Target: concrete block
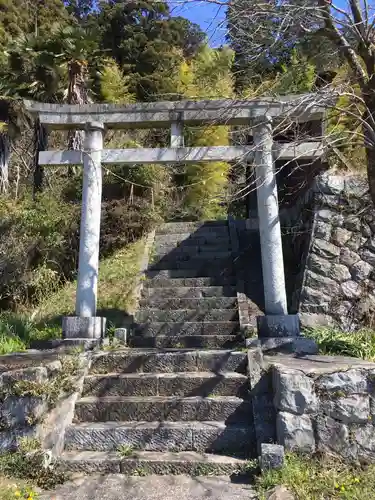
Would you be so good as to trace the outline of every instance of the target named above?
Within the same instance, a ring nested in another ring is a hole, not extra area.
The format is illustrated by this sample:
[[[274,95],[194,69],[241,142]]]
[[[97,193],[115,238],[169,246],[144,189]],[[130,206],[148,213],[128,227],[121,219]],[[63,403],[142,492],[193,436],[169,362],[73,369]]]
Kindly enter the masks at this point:
[[[262,443],[261,446],[260,467],[262,471],[265,471],[273,469],[279,469],[283,467],[285,455],[284,447],[276,444]]]
[[[257,316],[257,322],[258,334],[259,338],[282,337],[292,337],[300,335],[300,328],[299,319],[298,315],[277,315],[273,316],[269,315],[263,316]]]
[[[263,352],[267,353],[306,354],[318,354],[318,347],[316,343],[313,339],[302,337],[279,337],[277,338],[249,339],[246,339],[246,347],[251,348],[259,346],[259,340]]]
[[[69,317],[64,317],[62,322],[63,338],[65,339],[76,338],[80,338],[99,339],[105,337],[106,318],[100,317],[82,317],[73,316]]]

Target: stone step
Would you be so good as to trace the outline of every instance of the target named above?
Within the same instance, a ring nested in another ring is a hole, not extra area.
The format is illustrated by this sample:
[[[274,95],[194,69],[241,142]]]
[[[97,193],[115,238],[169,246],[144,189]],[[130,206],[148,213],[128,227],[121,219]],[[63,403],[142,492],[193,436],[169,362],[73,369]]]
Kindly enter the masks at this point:
[[[232,275],[234,272],[234,263],[232,258],[218,259],[210,259],[198,257],[187,260],[177,260],[173,258],[164,259],[155,262],[149,263],[149,270],[192,270],[201,275],[207,275],[207,270],[209,275],[224,271],[227,275],[229,271]]]
[[[218,280],[217,282],[221,285],[235,282],[234,274],[231,269],[220,269],[216,267],[211,269],[211,266],[200,266],[200,269],[178,269],[154,270],[150,269],[145,272],[146,278],[152,280],[156,278],[161,279],[166,279],[164,278],[172,279],[176,278],[180,279],[193,278],[198,278],[205,277]]]
[[[172,255],[179,258],[195,256],[199,255],[206,256],[214,256],[214,257],[218,255],[222,257],[230,256],[232,252],[230,244],[214,245],[185,245],[183,241],[179,245],[175,245],[171,244],[167,245],[159,245],[153,247],[153,255],[157,257],[162,256],[167,256]]]
[[[176,287],[166,288],[160,287],[148,288],[144,287],[142,291],[142,297],[150,299],[157,298],[163,299],[168,298],[196,298],[221,297],[236,297],[236,291],[235,287],[227,286],[211,286],[207,287]]]
[[[240,326],[238,321],[228,321],[226,322],[151,322],[137,324],[134,328],[135,335],[144,337],[169,336],[179,337],[188,336],[206,336],[229,335],[236,335],[240,333]]]
[[[176,372],[174,373],[152,373],[102,374],[93,374],[85,377],[83,389],[83,396],[95,396],[99,397],[110,396],[167,396],[190,397],[196,396],[207,397],[217,395],[243,397],[248,396],[248,376],[235,372],[222,372],[218,373],[208,372]]]
[[[75,408],[75,422],[135,421],[208,421],[224,421],[228,424],[230,423],[249,422],[252,412],[252,403],[237,397],[222,396],[208,397],[189,397],[185,398],[154,396],[106,397],[91,397],[84,397],[77,401]]]
[[[176,288],[187,287],[191,288],[217,286],[236,286],[236,279],[234,275],[224,276],[220,275],[215,277],[175,278],[166,276],[156,272],[151,276],[152,272],[148,272],[149,279],[146,279],[143,283],[143,288]]]
[[[117,422],[87,423],[73,424],[66,429],[65,438],[65,450],[90,451],[118,451],[120,446],[128,446],[138,450],[167,452],[165,451],[183,451],[214,452],[228,454],[244,454],[253,455],[255,447],[254,429],[252,423],[246,424],[227,425],[223,422],[140,422],[136,421],[123,423]]]
[[[165,261],[173,260],[184,261],[197,260],[197,261],[229,259],[232,255],[232,251],[218,247],[217,250],[210,250],[217,247],[208,247],[204,250],[201,250],[202,247],[197,247],[191,246],[183,247],[182,245],[166,251],[165,249],[156,251],[155,252],[152,257],[152,264],[162,260]]]
[[[216,372],[226,371],[246,373],[247,365],[247,354],[244,352],[225,350],[207,350],[203,351],[195,350],[178,350],[168,349],[164,351],[160,351],[155,349],[127,349],[123,351],[94,353],[92,357],[91,369],[91,373],[107,373],[162,372],[166,373],[171,372],[197,372],[201,371],[206,372],[211,371]]]
[[[237,296],[233,297],[221,297],[199,298],[182,298],[178,297],[170,298],[154,297],[142,299],[138,302],[141,309],[153,309],[155,308],[163,310],[190,309],[210,310],[211,309],[230,309],[237,308]]]
[[[119,452],[87,451],[64,451],[58,460],[59,469],[67,473],[102,474],[117,474],[121,473],[130,476],[134,475],[138,476],[141,469],[143,475],[185,475],[196,476],[240,474],[248,470],[248,460],[223,455],[203,454],[191,451],[187,452],[164,452],[138,451],[134,450],[129,456],[123,457]]]
[[[226,245],[230,245],[231,243],[229,236],[229,233],[223,233],[221,234],[209,232],[203,233],[192,233],[186,232],[188,233],[162,234],[156,235],[154,241],[154,248],[157,248],[162,245],[175,245],[182,244],[185,246],[191,245],[194,246],[210,245],[208,246]]]
[[[162,335],[154,337],[134,337],[130,339],[130,347],[147,348],[181,348],[224,349],[232,349],[244,346],[244,342],[242,336],[238,335],[202,335],[180,336],[175,336]]]
[[[161,322],[183,322],[187,321],[191,322],[208,321],[224,321],[222,322],[231,321],[238,321],[238,309],[213,309],[209,310],[199,309],[179,309],[171,310],[149,309],[143,309],[145,310],[140,310],[135,313],[135,322],[137,323],[154,322],[152,321]]]
[[[201,231],[210,232],[228,232],[228,225],[227,221],[210,221],[206,222],[178,222],[166,223],[156,229],[156,234],[172,234],[184,232],[197,232]]]

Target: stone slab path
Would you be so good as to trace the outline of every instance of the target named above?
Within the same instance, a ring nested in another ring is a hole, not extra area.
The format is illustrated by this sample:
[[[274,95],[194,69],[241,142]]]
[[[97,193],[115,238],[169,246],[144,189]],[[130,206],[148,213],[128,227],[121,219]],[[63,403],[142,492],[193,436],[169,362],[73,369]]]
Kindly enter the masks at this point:
[[[163,500],[254,500],[258,498],[253,489],[250,485],[232,483],[229,478],[224,476],[214,477],[165,476],[131,477],[119,474],[80,477],[59,487],[54,491],[41,495],[39,500]]]

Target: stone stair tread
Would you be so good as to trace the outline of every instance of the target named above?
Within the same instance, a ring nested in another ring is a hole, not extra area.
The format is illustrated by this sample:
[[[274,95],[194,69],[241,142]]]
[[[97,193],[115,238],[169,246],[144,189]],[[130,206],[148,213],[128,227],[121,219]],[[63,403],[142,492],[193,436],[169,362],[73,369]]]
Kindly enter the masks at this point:
[[[216,272],[219,270],[233,273],[234,265],[233,259],[228,257],[217,259],[212,259],[204,257],[202,258],[197,257],[185,260],[179,260],[170,258],[166,259],[161,259],[158,261],[149,264],[148,271],[193,271],[201,273],[205,273],[209,267],[210,272]]]
[[[235,378],[247,380],[247,376],[243,374],[236,372],[222,371],[224,372],[206,372],[198,371],[196,372],[175,372],[171,373],[149,372],[145,373],[141,372],[133,373],[117,373],[117,372],[102,374],[90,374],[85,377],[85,381],[96,378],[114,378],[112,377],[129,379],[136,378],[153,378],[157,377],[170,378],[184,378],[188,379],[193,378],[215,378],[219,377],[224,378]]]
[[[107,452],[99,451],[95,452],[91,451],[64,451],[60,457],[64,460],[78,461],[81,460],[96,460],[103,461],[107,459],[114,460],[132,460],[136,459],[142,461],[155,461],[176,462],[185,461],[192,462],[219,463],[223,463],[244,465],[248,463],[245,459],[230,456],[205,453],[200,453],[192,451],[172,452],[158,452],[152,451],[134,450],[130,456],[124,457],[118,452]]]
[[[237,423],[227,423],[223,421],[152,421],[148,422],[140,421],[125,421],[85,422],[69,425],[66,430],[65,441],[65,450],[117,451],[120,445],[126,445],[147,451],[188,451],[211,452],[228,454],[253,453],[255,445],[254,427],[251,422]]]
[[[237,424],[228,424],[224,421],[166,421],[162,422],[158,421],[149,422],[145,421],[130,421],[126,422],[110,421],[104,422],[83,422],[69,425],[69,429],[74,429],[81,430],[79,429],[107,430],[124,428],[138,430],[143,428],[156,430],[163,427],[172,429],[176,428],[180,428],[188,430],[192,428],[205,430],[206,429],[214,429],[223,430],[228,427],[235,428],[249,428],[250,426],[243,423]]]
[[[202,266],[198,269],[163,269],[147,270],[145,274],[147,279],[164,278],[173,279],[204,278],[229,280],[232,279],[235,283],[235,278],[232,270],[225,272],[225,270],[214,268],[211,272],[206,266]]]
[[[153,254],[154,257],[159,257],[164,259],[173,258],[181,259],[182,258],[186,258],[187,260],[194,259],[209,259],[211,258],[216,259],[227,258],[232,255],[232,250],[222,247],[222,245],[218,245],[214,247],[210,246],[207,247],[203,246],[184,246],[183,243],[176,246],[168,246],[168,248],[160,247],[161,248],[156,248]],[[170,252],[167,250],[170,249]]]
[[[126,372],[153,372],[157,371],[161,372],[188,371],[238,371],[245,374],[247,356],[245,352],[235,351],[228,349],[211,349],[203,350],[191,348],[154,348],[136,348],[126,349],[119,351],[108,351],[93,354],[91,368],[91,373]]]
[[[228,223],[214,224],[203,223],[187,222],[182,223],[167,223],[157,228],[156,233],[157,235],[168,234],[173,234],[181,232],[189,232],[193,234],[199,232],[215,233],[228,232]]]
[[[198,244],[194,245],[189,243],[190,244],[184,244],[184,241],[180,242],[155,245],[153,248],[154,252],[152,253],[156,256],[160,256],[165,255],[166,257],[170,253],[174,256],[181,254],[189,256],[200,255],[204,256],[208,254],[209,255],[211,254],[216,255],[216,253],[222,254],[226,254],[230,255],[232,252],[232,248],[229,243],[215,244],[217,245]]]
[[[170,322],[183,322],[188,321],[193,322],[228,321],[238,321],[238,308],[216,309],[213,308],[209,309],[168,309],[150,308],[148,309],[140,309],[135,314],[135,323]]]
[[[168,335],[146,336],[135,336],[130,339],[130,343],[132,347],[149,347],[163,348],[175,346],[177,348],[191,347],[194,348],[208,348],[212,349],[227,348],[225,349],[231,348],[237,344],[243,338],[238,334],[236,335],[188,335],[176,336]]]
[[[247,467],[247,461],[240,458],[223,455],[218,455],[188,451],[175,452],[167,451],[141,451],[137,450],[125,458],[119,452],[113,451],[64,451],[58,460],[59,465],[64,471],[73,473],[114,474],[139,475],[140,468],[146,474],[172,475],[182,474],[195,476],[206,475],[218,475],[238,473]]]
[[[116,373],[89,375],[85,377],[83,389],[83,396],[90,395],[101,396],[105,395],[122,396],[138,395],[151,396],[168,396],[172,395],[181,396],[202,396],[227,395],[246,396],[248,392],[248,381],[247,376],[237,372],[197,372],[190,372],[146,373],[142,372],[134,373]]]
[[[187,287],[200,287],[223,286],[230,286],[234,287],[236,284],[236,279],[234,275],[230,276],[199,277],[191,278],[187,277],[179,278],[170,278],[156,274],[154,278],[149,278],[143,282],[143,286],[146,288],[164,288]]]
[[[202,298],[174,297],[150,297],[144,298],[139,301],[139,305],[141,309],[149,309],[176,310],[187,309],[204,310],[211,309],[237,309],[237,297],[233,296],[234,297],[206,297]]]
[[[230,248],[231,244],[229,234],[220,235],[213,233],[209,233],[196,235],[189,233],[176,233],[172,234],[155,235],[154,248],[156,249],[163,246],[174,245],[182,245],[185,247],[191,246],[195,247],[196,246],[214,247],[226,245]]]
[[[187,330],[191,327],[191,330],[198,329],[204,331],[206,326],[209,330],[217,328],[219,333],[223,328],[232,328],[239,327],[239,320],[234,320],[232,321],[186,321],[182,322],[168,321],[159,321],[145,322],[137,323],[136,328],[143,327],[147,325],[154,325],[155,329],[165,327],[165,329],[173,326],[176,328],[181,329],[181,331]]]
[[[213,399],[216,401],[221,402],[221,401],[239,403],[245,399],[234,396],[215,396],[214,398],[198,396],[189,396],[185,397],[173,396],[98,396],[82,396],[77,402],[77,404],[84,403],[109,402],[107,403],[116,402],[121,402],[125,403],[132,402],[146,402],[150,403],[155,402],[163,402],[161,401],[171,402],[175,401],[200,402],[209,401]]]
[[[164,287],[147,287],[142,290],[142,298],[150,298],[155,295],[156,297],[173,298],[200,298],[223,297],[237,297],[236,291],[235,287],[229,286],[224,286],[192,287],[185,286],[181,287],[172,287],[168,288]]]

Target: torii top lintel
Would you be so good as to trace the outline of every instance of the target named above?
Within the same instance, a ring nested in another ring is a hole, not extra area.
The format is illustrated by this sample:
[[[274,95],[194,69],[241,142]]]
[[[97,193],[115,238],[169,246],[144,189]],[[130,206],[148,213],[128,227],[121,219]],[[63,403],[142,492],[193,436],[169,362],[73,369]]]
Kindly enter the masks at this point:
[[[284,96],[276,98],[249,100],[234,100],[170,101],[122,105],[108,104],[94,104],[76,105],[39,103],[32,101],[25,101],[26,108],[31,114],[38,115],[42,124],[52,129],[85,128],[87,123],[96,122],[104,124],[106,128],[124,129],[153,128],[168,128],[172,122],[180,122],[187,125],[215,124],[220,125],[248,125],[253,118],[267,115],[276,120],[289,119],[299,122],[322,120],[326,109],[330,105],[314,94]]]

